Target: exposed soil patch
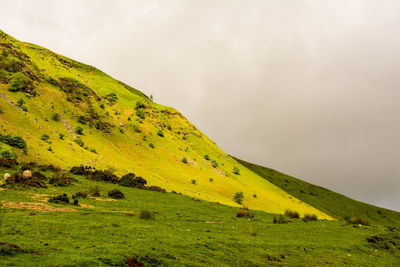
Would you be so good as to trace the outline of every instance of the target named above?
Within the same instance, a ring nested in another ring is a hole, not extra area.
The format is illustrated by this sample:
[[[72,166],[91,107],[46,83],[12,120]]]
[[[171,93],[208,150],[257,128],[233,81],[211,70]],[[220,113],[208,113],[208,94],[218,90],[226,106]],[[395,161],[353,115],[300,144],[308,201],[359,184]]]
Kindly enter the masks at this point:
[[[87,204],[80,204],[78,205],[84,208],[96,208],[94,206]]]
[[[71,208],[58,208],[48,205],[41,203],[18,202],[1,201],[1,202],[5,207],[17,209],[27,209],[34,210],[42,212],[78,212],[78,210]]]
[[[113,202],[117,200],[113,199],[107,199],[96,197],[95,196],[95,200],[98,201],[109,202]]]

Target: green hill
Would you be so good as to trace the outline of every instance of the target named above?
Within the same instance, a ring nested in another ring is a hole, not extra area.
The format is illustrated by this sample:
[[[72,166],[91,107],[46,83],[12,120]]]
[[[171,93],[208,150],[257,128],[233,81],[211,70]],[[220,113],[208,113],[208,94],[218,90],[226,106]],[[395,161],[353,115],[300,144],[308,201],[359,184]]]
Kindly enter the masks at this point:
[[[82,165],[113,170],[119,176],[132,172],[145,178],[150,184],[162,187],[169,191],[174,190],[193,197],[234,206],[240,206],[232,200],[235,193],[243,191],[243,204],[252,208],[275,213],[282,213],[290,207],[302,213],[315,213],[321,218],[332,219],[328,215],[299,200],[242,166],[224,152],[175,109],[157,104],[137,90],[111,77],[95,68],[70,59],[33,44],[21,42],[0,31],[0,108],[2,112],[0,119],[0,134],[21,137],[27,144],[26,148],[16,147],[14,151],[22,162],[34,161],[44,164],[52,164],[68,170],[72,167]]]
[[[301,180],[282,173],[272,169],[250,163],[236,158],[237,161],[252,171],[299,199],[313,206],[337,219],[344,220],[342,219],[361,218],[366,219],[371,223],[385,225],[400,225],[400,213],[371,205],[355,200],[340,194],[319,186],[311,184]]]

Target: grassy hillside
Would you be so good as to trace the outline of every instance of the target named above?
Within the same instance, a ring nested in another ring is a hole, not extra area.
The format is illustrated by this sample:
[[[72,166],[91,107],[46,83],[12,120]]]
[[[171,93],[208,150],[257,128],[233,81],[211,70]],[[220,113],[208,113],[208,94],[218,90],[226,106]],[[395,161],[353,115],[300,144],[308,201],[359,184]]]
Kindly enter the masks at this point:
[[[111,183],[92,181],[82,176],[70,175],[76,180],[72,185],[60,187],[49,181],[57,172],[40,167],[43,176],[39,180],[48,188],[35,188],[18,185],[11,185],[0,187],[0,257],[0,265],[5,266],[124,266],[128,258],[133,258],[147,266],[248,266],[319,266],[328,264],[335,266],[396,266],[400,261],[400,233],[395,229],[387,229],[381,226],[356,226],[337,221],[318,221],[304,222],[299,219],[293,219],[287,224],[273,224],[274,215],[259,211],[251,211],[253,218],[236,217],[238,208],[205,201],[199,201],[183,195],[155,192],[119,186]],[[78,192],[94,192],[97,186],[101,196],[79,197],[78,205],[68,204],[57,204],[48,202],[52,197],[65,193],[70,200],[72,195]],[[117,188],[125,194],[125,199],[115,199],[108,197],[107,192]],[[0,172],[14,173],[22,166],[11,169],[0,167]]]
[[[400,225],[400,213],[371,205],[355,200],[322,187],[311,184],[272,169],[257,165],[239,159],[235,159],[241,164],[280,188],[299,199],[338,219],[361,218],[366,219],[371,223],[385,225]]]
[[[14,147],[12,152],[18,156],[19,161],[26,162],[32,161],[60,166],[65,169],[81,165],[92,166],[98,169],[110,169],[120,176],[129,172],[145,177],[150,184],[206,200],[234,206],[240,206],[232,200],[235,192],[243,192],[244,197],[243,204],[252,208],[277,213],[282,213],[289,208],[295,209],[302,214],[315,213],[321,218],[332,219],[328,215],[297,199],[241,165],[225,153],[175,109],[156,104],[139,91],[109,76],[93,67],[75,61],[35,45],[21,42],[0,31],[0,132],[1,136],[21,137],[27,143],[27,147]]]

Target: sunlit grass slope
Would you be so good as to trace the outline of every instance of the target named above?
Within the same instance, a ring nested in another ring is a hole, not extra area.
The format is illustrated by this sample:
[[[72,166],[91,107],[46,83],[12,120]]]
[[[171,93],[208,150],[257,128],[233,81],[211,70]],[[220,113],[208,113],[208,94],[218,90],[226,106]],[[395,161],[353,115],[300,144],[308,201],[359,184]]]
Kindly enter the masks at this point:
[[[114,169],[120,175],[131,172],[146,178],[151,184],[201,199],[237,206],[233,199],[235,192],[244,192],[243,204],[251,208],[276,213],[282,213],[287,209],[294,209],[301,213],[315,213],[321,218],[331,219],[330,216],[293,197],[278,187],[244,167],[225,153],[175,109],[156,104],[141,92],[109,76],[93,67],[72,60],[35,45],[18,41],[0,31],[1,78],[0,83],[0,107],[2,111],[0,118],[0,133],[22,136],[28,143],[27,155],[17,150],[20,160],[54,164],[65,169],[83,164],[101,169]],[[9,92],[10,84],[14,83],[18,73],[23,75],[27,81],[25,87],[15,92]],[[73,130],[81,126],[83,136]],[[240,174],[233,174],[234,167],[239,167]],[[49,140],[43,140],[42,135],[49,135]],[[17,107],[15,103],[21,103],[20,98],[23,104]]]
[[[311,184],[269,168],[257,165],[239,159],[235,159],[239,162],[257,174],[299,199],[338,219],[342,219],[354,217],[367,219],[371,224],[392,225],[400,225],[400,213],[371,205],[355,200],[322,187]]]

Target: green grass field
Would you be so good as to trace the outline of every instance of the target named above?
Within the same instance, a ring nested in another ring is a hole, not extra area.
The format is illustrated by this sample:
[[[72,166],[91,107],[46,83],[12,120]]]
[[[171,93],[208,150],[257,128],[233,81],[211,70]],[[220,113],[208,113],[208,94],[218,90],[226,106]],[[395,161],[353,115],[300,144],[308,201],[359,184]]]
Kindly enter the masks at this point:
[[[399,249],[375,247],[365,240],[371,236],[378,236],[390,233],[394,236],[399,232],[392,233],[382,226],[376,225],[355,227],[342,221],[321,221],[305,222],[294,218],[292,223],[282,224],[272,224],[273,215],[260,211],[251,211],[255,217],[251,219],[239,218],[235,216],[237,208],[204,201],[197,201],[188,196],[148,191],[124,187],[104,182],[95,182],[79,176],[73,176],[79,181],[70,187],[27,188],[6,188],[0,191],[0,198],[3,202],[2,214],[3,218],[0,229],[1,237],[0,241],[18,245],[22,250],[10,255],[0,255],[1,266],[123,266],[128,257],[134,257],[145,265],[203,266],[205,263],[213,266],[308,266],[312,265],[387,266],[396,266],[400,261]],[[78,207],[72,204],[53,204],[46,201],[49,197],[64,193],[70,196],[79,191],[83,191],[98,185],[103,196],[98,198],[80,198]],[[37,205],[48,205],[49,212],[7,207],[17,202],[30,203]],[[107,197],[107,192],[115,188],[120,189],[125,195],[126,199],[116,200]],[[154,218],[149,220],[140,219],[139,215],[142,210],[150,211]],[[51,211],[50,208],[73,209],[73,211]]]

